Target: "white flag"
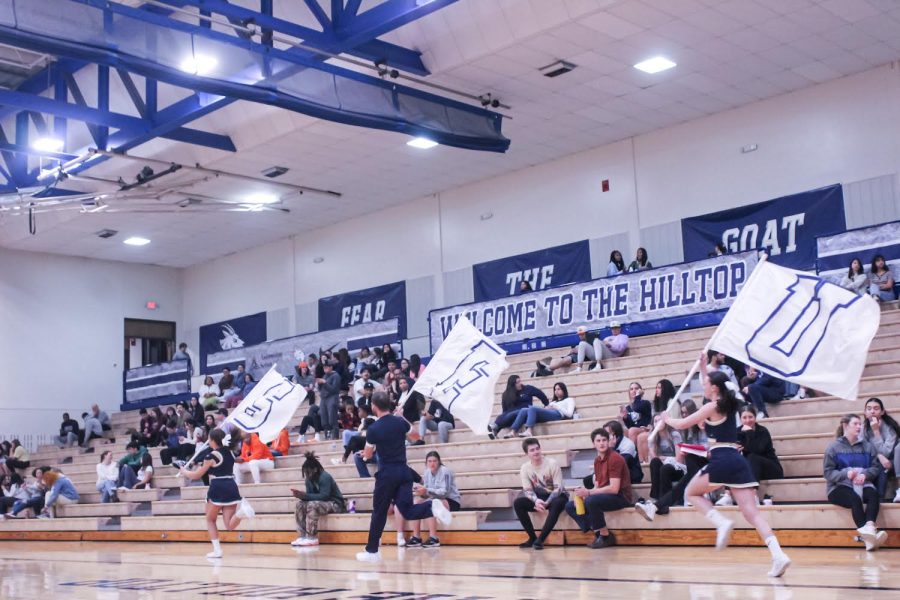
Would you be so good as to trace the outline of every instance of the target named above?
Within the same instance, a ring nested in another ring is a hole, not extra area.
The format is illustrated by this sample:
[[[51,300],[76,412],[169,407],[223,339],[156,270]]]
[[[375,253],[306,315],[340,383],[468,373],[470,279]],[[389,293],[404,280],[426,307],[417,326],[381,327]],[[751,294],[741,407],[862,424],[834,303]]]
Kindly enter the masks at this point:
[[[231,413],[225,421],[244,431],[257,434],[263,443],[270,443],[288,423],[296,412],[306,395],[302,387],[292,383],[275,370],[277,365],[273,365],[235,409]]]
[[[486,434],[494,402],[496,381],[509,365],[505,359],[506,353],[470,323],[466,316],[461,316],[431,359],[425,370],[415,383],[412,389],[438,400],[455,418],[464,421],[474,432]]]
[[[753,271],[707,346],[762,370],[775,377],[846,399],[856,399],[859,383],[865,364],[869,346],[880,324],[880,308],[871,297],[858,295],[815,276],[761,261]]]

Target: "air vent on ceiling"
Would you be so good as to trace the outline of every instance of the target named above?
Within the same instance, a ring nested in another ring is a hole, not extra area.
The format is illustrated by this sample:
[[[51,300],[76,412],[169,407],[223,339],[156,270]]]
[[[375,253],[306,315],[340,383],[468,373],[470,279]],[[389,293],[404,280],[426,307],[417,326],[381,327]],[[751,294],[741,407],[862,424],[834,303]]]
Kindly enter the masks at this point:
[[[569,72],[576,68],[575,64],[560,60],[551,64],[540,68],[539,70],[545,77],[554,78]]]
[[[262,171],[262,173],[265,177],[272,178],[276,178],[288,172],[289,168],[278,166],[273,166]]]
[[[104,239],[110,238],[116,235],[119,231],[108,229],[103,229],[95,233],[98,237]]]

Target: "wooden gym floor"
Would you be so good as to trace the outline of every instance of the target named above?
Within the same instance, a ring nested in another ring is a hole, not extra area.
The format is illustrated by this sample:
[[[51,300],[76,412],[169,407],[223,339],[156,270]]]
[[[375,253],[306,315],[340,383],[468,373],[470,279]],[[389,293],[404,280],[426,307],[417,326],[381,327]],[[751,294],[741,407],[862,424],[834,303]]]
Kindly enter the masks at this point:
[[[507,547],[450,546],[434,550],[382,548],[383,561],[376,565],[356,563],[354,556],[360,547],[349,545],[325,545],[316,550],[296,550],[285,544],[223,544],[224,558],[213,562],[205,559],[209,544],[133,542],[0,542],[0,599],[50,600],[81,599],[117,600],[251,598],[282,600],[305,598],[320,600],[341,598],[417,600],[434,599],[540,599],[639,598],[643,600],[776,598],[797,600],[809,598],[822,599],[900,598],[900,550],[890,550],[869,554],[859,550],[788,548],[794,564],[783,579],[775,581],[764,576],[770,564],[765,548],[731,548],[719,554],[710,548],[626,547],[598,550],[570,546],[550,548],[540,552]]]

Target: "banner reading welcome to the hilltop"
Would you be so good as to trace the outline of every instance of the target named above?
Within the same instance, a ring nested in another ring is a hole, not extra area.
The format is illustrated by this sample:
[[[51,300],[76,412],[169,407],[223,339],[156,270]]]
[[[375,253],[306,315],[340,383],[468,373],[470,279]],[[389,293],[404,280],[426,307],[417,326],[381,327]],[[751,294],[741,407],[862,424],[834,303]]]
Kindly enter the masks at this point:
[[[449,333],[460,315],[465,315],[472,324],[495,342],[500,344],[573,333],[576,327],[584,325],[591,329],[606,328],[612,319],[631,324],[655,320],[680,318],[727,309],[759,260],[756,252],[746,252],[601,279],[530,293],[515,297],[438,309],[430,313],[430,345],[433,353]]]

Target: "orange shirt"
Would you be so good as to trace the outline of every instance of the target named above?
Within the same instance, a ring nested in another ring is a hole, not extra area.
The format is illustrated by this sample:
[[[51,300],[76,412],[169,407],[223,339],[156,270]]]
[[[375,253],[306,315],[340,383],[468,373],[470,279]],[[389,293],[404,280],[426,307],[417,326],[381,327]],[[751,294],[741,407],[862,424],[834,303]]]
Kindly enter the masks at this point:
[[[245,462],[253,460],[259,460],[266,459],[273,460],[274,457],[268,447],[260,441],[259,436],[254,432],[250,437],[243,442],[241,453],[241,457]]]
[[[280,452],[284,456],[288,455],[290,447],[290,436],[287,428],[283,428],[280,432],[277,438],[270,445],[270,449]]]

